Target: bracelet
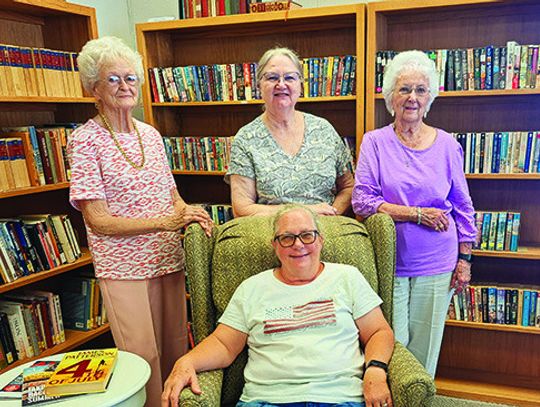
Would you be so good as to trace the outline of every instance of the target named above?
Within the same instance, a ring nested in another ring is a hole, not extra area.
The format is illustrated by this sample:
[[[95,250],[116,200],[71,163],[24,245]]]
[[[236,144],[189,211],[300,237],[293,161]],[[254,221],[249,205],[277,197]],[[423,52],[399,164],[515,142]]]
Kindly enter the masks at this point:
[[[422,212],[421,207],[416,207],[417,219],[417,225],[420,225],[422,221]]]

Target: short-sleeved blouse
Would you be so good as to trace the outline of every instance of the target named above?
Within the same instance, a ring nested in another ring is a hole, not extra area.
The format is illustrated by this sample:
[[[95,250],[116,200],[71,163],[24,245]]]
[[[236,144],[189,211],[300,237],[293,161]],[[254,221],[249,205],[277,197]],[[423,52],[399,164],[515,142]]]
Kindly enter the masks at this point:
[[[256,180],[257,204],[275,204],[292,203],[315,204],[323,202],[332,204],[336,195],[336,179],[351,170],[350,166],[351,158],[350,152],[339,135],[327,120],[303,112],[305,124],[304,141],[298,153],[294,157],[285,153],[275,140],[265,125],[261,116],[240,129],[234,139],[231,152],[231,160],[226,177],[226,182],[233,173]]]
[[[155,218],[173,213],[173,200],[172,191],[176,188],[174,180],[168,165],[161,135],[156,129],[140,121],[134,121],[142,137],[146,162],[142,170],[138,170],[129,165],[116,146],[109,132],[91,119],[72,134],[68,144],[68,155],[71,167],[70,203],[79,210],[78,200],[105,200],[113,216],[133,218]],[[153,278],[182,270],[184,265],[184,255],[179,232],[162,231],[131,236],[101,235],[94,232],[86,225],[89,247],[93,257],[95,272],[98,278],[125,280],[135,280]],[[137,163],[141,161],[140,149],[136,132],[115,134],[121,145],[133,162]]]

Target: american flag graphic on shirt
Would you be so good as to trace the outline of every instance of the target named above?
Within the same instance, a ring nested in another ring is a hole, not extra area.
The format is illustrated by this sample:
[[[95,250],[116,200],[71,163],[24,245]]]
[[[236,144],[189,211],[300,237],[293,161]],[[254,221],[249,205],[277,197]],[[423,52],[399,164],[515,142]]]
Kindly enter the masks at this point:
[[[333,299],[328,299],[309,302],[303,305],[284,307],[269,309],[265,312],[268,319],[264,320],[264,334],[271,334],[280,333],[316,327],[328,326],[336,323],[335,305]]]

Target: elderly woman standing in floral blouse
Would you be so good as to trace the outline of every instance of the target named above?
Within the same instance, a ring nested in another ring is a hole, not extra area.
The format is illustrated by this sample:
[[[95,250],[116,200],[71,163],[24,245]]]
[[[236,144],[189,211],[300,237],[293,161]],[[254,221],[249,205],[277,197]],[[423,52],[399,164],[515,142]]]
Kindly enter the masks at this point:
[[[303,203],[320,215],[340,215],[349,209],[354,182],[350,167],[351,155],[343,141],[327,120],[295,109],[304,82],[302,64],[294,52],[286,48],[276,48],[266,51],[258,63],[257,78],[264,103],[264,113],[238,131],[232,146],[231,159],[226,179],[231,185],[231,197],[233,209],[236,216],[275,214],[283,203]]]
[[[98,114],[81,126],[73,133],[68,145],[72,174],[70,190],[70,200],[73,206],[82,212],[88,236],[89,245],[115,344],[119,349],[133,352],[144,358],[151,366],[151,376],[146,386],[147,406],[159,406],[163,382],[177,358],[187,351],[187,318],[185,294],[184,254],[180,240],[180,228],[191,222],[199,222],[207,233],[211,234],[212,222],[204,209],[187,205],[180,197],[168,164],[161,135],[152,126],[132,118],[132,112],[136,105],[144,72],[140,56],[116,37],[104,37],[87,42],[78,58],[82,84],[95,98]]]

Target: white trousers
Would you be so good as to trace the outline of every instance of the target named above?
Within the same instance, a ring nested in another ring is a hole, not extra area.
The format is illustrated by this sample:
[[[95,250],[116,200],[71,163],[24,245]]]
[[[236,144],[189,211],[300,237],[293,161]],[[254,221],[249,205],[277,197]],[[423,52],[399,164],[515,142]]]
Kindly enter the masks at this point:
[[[435,376],[436,369],[442,341],[446,317],[451,295],[450,284],[452,273],[444,273],[431,276],[413,277],[395,277],[394,288],[393,327],[396,339],[409,349],[414,356],[422,363],[430,375]]]

